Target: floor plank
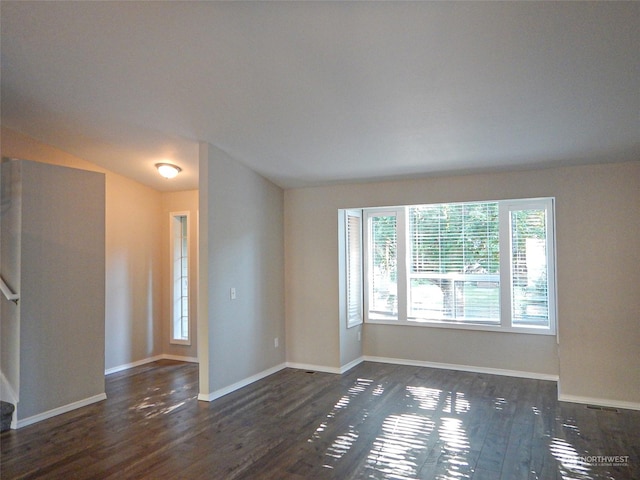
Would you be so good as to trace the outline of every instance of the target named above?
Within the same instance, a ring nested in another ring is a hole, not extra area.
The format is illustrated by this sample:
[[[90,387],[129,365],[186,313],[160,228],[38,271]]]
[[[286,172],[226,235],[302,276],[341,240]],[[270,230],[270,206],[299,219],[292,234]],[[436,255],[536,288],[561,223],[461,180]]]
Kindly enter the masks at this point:
[[[365,362],[343,376],[286,369],[210,403],[197,401],[197,365],[164,360],[107,376],[107,400],[0,436],[0,478],[5,479],[251,479],[506,479],[640,479],[640,412],[599,410],[555,400],[557,390],[554,382]],[[596,454],[629,457],[622,463],[612,464],[596,459]]]

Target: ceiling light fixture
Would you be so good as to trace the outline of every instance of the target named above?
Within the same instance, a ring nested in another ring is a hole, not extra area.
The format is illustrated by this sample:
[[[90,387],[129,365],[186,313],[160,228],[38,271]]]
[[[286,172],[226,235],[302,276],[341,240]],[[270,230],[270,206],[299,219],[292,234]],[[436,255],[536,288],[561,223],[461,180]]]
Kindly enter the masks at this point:
[[[175,178],[182,169],[175,165],[167,163],[157,163],[155,165],[160,175],[167,179]]]

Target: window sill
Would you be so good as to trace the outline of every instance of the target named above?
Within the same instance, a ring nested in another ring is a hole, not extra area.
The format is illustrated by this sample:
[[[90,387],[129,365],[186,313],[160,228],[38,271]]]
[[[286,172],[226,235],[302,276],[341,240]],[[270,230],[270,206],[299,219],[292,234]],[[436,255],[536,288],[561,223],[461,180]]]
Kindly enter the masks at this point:
[[[555,336],[555,331],[551,329],[542,327],[505,327],[498,325],[470,324],[455,323],[451,322],[429,321],[377,320],[371,319],[367,319],[364,324],[403,326],[434,328],[439,328],[457,330],[468,330],[483,331],[501,333],[513,333]]]

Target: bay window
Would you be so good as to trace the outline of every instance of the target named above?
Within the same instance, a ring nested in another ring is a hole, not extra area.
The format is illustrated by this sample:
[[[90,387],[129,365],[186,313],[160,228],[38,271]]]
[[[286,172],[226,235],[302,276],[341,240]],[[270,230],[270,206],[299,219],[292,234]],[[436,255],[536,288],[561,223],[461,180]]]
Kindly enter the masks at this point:
[[[553,198],[417,205],[363,209],[363,226],[364,310],[366,322],[507,331],[529,333],[554,334],[556,329],[555,308],[555,270]]]

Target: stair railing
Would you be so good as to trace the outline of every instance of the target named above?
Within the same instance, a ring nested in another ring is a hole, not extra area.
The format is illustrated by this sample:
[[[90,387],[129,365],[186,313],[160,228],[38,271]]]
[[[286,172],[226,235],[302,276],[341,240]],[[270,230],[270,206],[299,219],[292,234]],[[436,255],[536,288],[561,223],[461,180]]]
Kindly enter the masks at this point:
[[[12,291],[10,287],[7,284],[2,276],[0,274],[0,289],[4,295],[7,299],[13,302],[17,305],[19,300],[19,294]]]

